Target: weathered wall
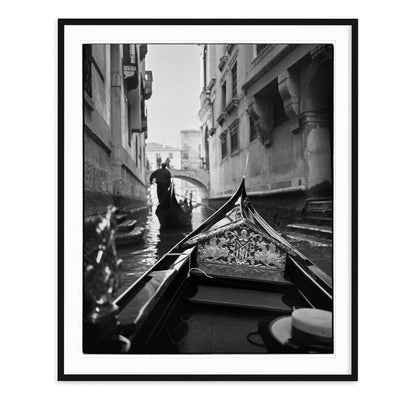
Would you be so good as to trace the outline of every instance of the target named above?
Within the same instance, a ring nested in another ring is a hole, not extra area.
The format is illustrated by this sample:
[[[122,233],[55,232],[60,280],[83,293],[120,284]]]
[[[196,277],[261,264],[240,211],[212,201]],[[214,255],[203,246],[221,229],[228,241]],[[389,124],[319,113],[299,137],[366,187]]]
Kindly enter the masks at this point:
[[[147,188],[145,181],[145,162],[143,157],[139,158],[139,154],[144,154],[144,148],[143,144],[144,140],[143,133],[138,133],[140,124],[141,110],[140,100],[142,99],[140,80],[136,88],[126,90],[127,86],[123,81],[124,74],[122,60],[128,56],[123,54],[123,49],[122,45],[111,45],[113,54],[112,69],[113,80],[112,87],[112,100],[113,104],[112,113],[112,137],[115,150],[113,157],[113,183],[115,196],[130,200],[133,205],[135,198],[138,206],[144,204],[146,200]]]
[[[92,56],[96,62],[91,65],[91,102],[88,103],[84,102],[84,210],[85,216],[104,213],[107,205],[113,204],[112,191],[112,177],[110,112],[111,100],[109,95],[111,87],[110,58],[110,47],[105,45],[92,46]]]
[[[214,82],[213,86],[201,94],[201,109],[199,114],[204,132],[210,132],[209,142],[210,178],[211,184],[210,195],[212,199],[228,197],[236,189],[241,180],[247,156],[249,154],[246,178],[246,187],[251,198],[264,199],[263,203],[257,202],[267,215],[268,209],[272,216],[280,216],[277,205],[290,206],[289,199],[294,207],[301,209],[303,199],[315,194],[330,196],[332,185],[332,94],[333,90],[332,73],[332,47],[306,44],[302,45],[270,45],[258,54],[255,45],[236,45],[229,47],[222,45],[208,45],[207,56],[216,60],[208,59],[206,83]],[[232,79],[231,68],[237,62],[237,98],[234,108],[227,106],[232,104]],[[284,112],[278,122],[274,120],[272,99],[278,94]],[[230,127],[238,121],[238,148],[231,153]],[[221,152],[221,135],[226,135],[227,155],[223,159]],[[250,117],[255,128],[256,137],[250,136]],[[227,87],[225,101],[221,87],[225,83]],[[220,59],[224,55],[226,60],[220,71]]]
[[[201,159],[202,135],[199,130],[182,130],[180,133],[180,138],[182,153],[182,160],[181,164],[183,169],[201,169]]]
[[[147,197],[147,188],[145,182],[145,131],[142,126],[142,108],[143,96],[139,77],[137,88],[127,89],[123,60],[128,55],[123,55],[123,45],[91,45],[91,97],[84,92],[84,212],[86,217],[103,213],[109,204],[115,204],[121,207],[137,207],[145,204]],[[139,62],[138,68],[139,72],[145,69],[144,59]],[[138,54],[140,45],[136,45]]]

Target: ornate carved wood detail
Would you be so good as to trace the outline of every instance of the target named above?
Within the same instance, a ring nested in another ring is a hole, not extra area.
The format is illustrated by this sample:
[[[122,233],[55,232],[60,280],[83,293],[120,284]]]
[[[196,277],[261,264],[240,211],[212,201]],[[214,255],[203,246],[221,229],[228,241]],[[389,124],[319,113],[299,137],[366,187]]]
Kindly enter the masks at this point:
[[[278,75],[278,86],[279,92],[283,100],[284,104],[285,113],[289,119],[290,123],[290,127],[293,133],[297,133],[300,131],[299,120],[299,110],[300,106],[299,97],[299,88],[298,79],[297,75],[287,70]]]
[[[252,119],[254,126],[256,132],[258,137],[262,141],[263,145],[267,147],[271,146],[271,132],[267,124],[264,123],[256,110],[256,105],[257,104],[253,103],[248,106],[247,112],[251,119]]]
[[[285,247],[269,236],[255,227],[248,220],[242,220],[234,224],[227,226],[212,233],[210,236],[201,238],[198,242],[198,251],[200,261],[220,264],[268,268],[273,270],[284,269],[286,261],[287,251]]]

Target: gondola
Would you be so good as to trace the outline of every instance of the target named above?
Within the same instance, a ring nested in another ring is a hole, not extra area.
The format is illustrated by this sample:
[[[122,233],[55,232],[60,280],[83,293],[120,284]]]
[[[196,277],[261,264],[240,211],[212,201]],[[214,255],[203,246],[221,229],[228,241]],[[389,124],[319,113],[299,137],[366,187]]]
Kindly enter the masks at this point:
[[[112,303],[112,309],[103,311],[102,316],[95,310],[95,319],[88,318],[84,324],[84,353],[169,354],[193,354],[238,353],[250,354],[279,353],[332,352],[333,344],[315,347],[300,343],[283,345],[270,330],[277,320],[288,317],[301,308],[310,308],[332,312],[332,285],[322,271],[281,236],[257,212],[247,198],[244,178],[235,194],[216,212],[175,246]]]
[[[181,207],[176,198],[174,186],[173,181],[172,182],[169,189],[169,193],[159,205],[156,209],[156,214],[159,220],[161,227],[167,228],[186,227],[190,227],[191,223],[190,212],[188,208],[186,212],[182,207]]]

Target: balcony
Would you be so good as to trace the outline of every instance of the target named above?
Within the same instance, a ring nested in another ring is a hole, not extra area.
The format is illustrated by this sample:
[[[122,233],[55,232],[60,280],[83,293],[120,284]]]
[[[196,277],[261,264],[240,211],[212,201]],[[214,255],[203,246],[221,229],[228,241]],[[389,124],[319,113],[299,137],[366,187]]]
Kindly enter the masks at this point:
[[[144,83],[144,90],[143,95],[145,100],[149,99],[152,95],[152,86],[153,78],[152,71],[147,71],[145,72]]]
[[[225,111],[221,113],[217,119],[217,121],[221,126],[225,120],[226,120],[228,116],[227,111],[226,113]]]
[[[229,114],[236,108],[238,107],[239,103],[239,99],[236,97],[235,97],[231,99],[226,106],[225,111],[226,112]]]
[[[214,87],[216,80],[215,78],[211,78],[211,79],[207,86],[207,91],[211,92],[213,87]]]
[[[208,134],[211,138],[214,134],[215,134],[216,130],[213,126],[209,131]]]

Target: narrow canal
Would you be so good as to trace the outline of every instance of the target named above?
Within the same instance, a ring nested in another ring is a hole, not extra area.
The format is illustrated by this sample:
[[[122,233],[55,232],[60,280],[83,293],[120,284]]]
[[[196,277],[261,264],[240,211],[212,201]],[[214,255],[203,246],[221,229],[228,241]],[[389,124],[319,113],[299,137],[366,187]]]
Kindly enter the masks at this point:
[[[150,206],[145,221],[145,232],[141,241],[137,244],[122,247],[118,249],[119,256],[123,261],[121,276],[121,283],[117,294],[119,295],[131,285],[142,274],[152,267],[156,262],[188,233],[192,230],[188,229],[185,233],[182,229],[161,229],[157,216],[155,214],[156,206]],[[296,239],[287,237],[287,240],[296,248],[315,263],[327,274],[332,277],[332,246],[315,242],[309,242],[305,240]],[[196,228],[212,214],[213,210],[204,206],[198,206],[193,209],[192,214],[192,229]]]

